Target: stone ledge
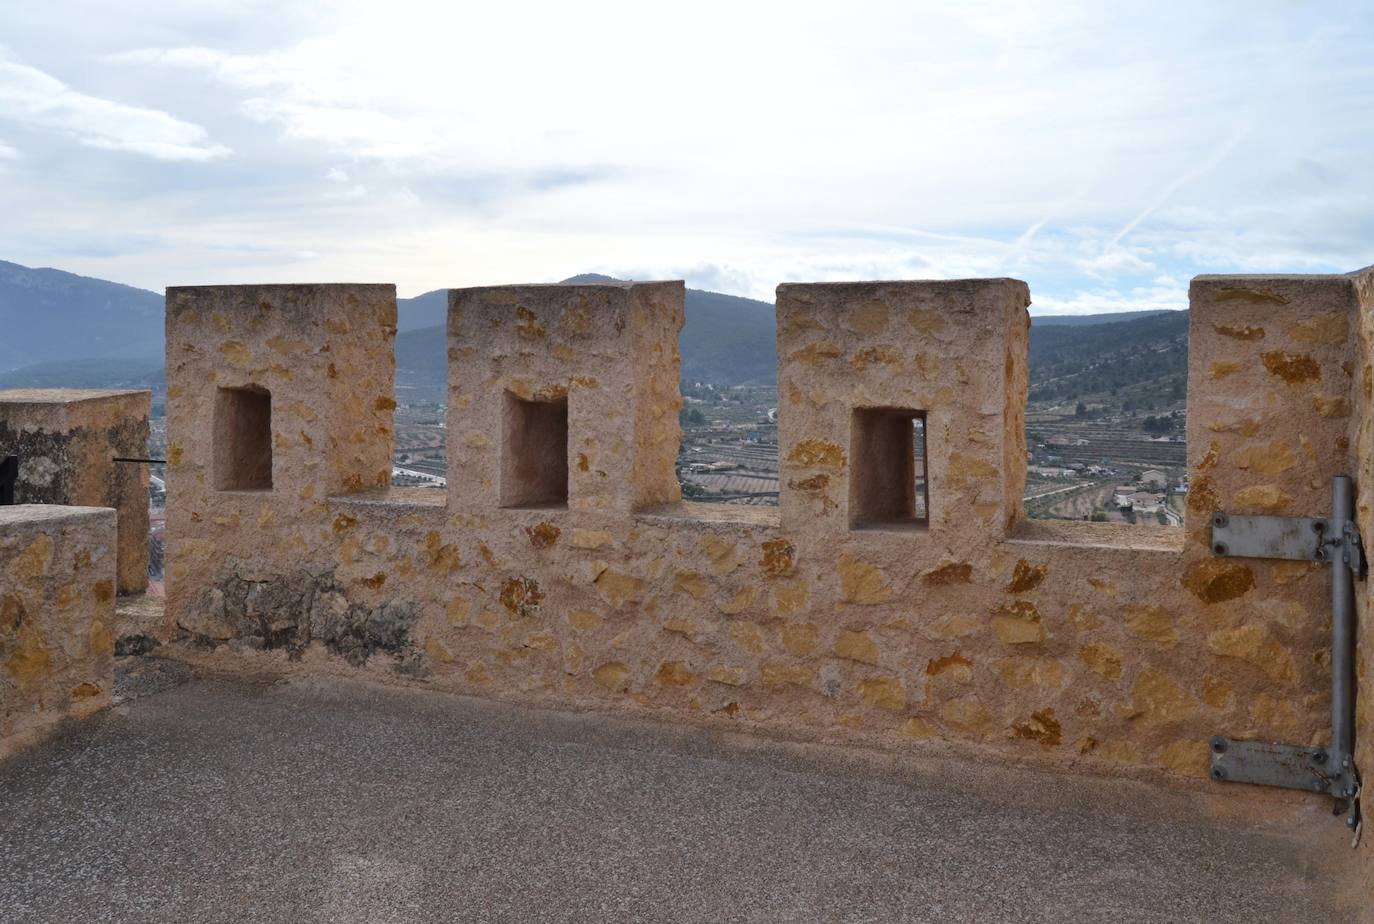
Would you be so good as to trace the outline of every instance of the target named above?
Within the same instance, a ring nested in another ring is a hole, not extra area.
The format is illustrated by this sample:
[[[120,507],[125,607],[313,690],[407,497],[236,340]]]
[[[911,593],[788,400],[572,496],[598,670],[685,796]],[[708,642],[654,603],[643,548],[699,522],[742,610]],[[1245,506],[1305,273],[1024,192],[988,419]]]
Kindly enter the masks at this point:
[[[1185,547],[1186,530],[1178,527],[1157,527],[1071,521],[1039,520],[1022,520],[1015,525],[1006,540],[1011,544],[1042,545],[1083,548],[1096,548],[1148,552],[1181,553]]]
[[[665,505],[643,509],[634,514],[636,520],[649,522],[655,525],[671,525],[677,523],[697,525],[728,524],[780,528],[780,507],[747,506],[683,501],[677,504]]]

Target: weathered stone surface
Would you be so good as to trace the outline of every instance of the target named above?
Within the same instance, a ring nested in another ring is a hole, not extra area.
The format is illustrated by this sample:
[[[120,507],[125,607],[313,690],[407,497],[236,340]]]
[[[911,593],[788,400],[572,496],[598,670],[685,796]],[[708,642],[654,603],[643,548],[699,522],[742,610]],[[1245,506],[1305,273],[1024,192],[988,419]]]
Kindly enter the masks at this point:
[[[113,458],[146,458],[148,453],[150,392],[64,389],[0,389],[0,459],[13,454],[20,458],[19,479],[15,487],[16,504],[52,504],[115,508],[118,512],[118,590],[129,595],[142,592],[148,585],[148,467],[142,464],[113,462]]]
[[[115,510],[55,505],[0,506],[0,760],[39,739],[63,718],[84,716],[109,704],[113,689],[113,627],[115,623],[115,584],[118,566]]]
[[[1196,281],[1190,318],[1188,526],[1177,533],[1085,523],[1023,524],[1026,288],[1012,280],[784,286],[778,298],[780,511],[678,503],[676,494],[678,285],[512,287],[459,291],[450,303],[449,489],[445,497],[382,489],[390,455],[392,293],[361,287],[174,291],[169,301],[169,420],[176,509],[169,512],[169,610],[187,633],[223,656],[279,665],[298,653],[291,670],[387,671],[390,678],[464,691],[823,737],[835,734],[892,748],[935,736],[1026,759],[1121,771],[1198,772],[1196,741],[1285,723],[1284,701],[1304,728],[1321,722],[1326,571],[1285,562],[1220,560],[1211,554],[1206,519],[1213,512],[1325,512],[1332,473],[1358,470],[1371,400],[1350,282],[1273,279]],[[924,414],[931,504],[927,523],[851,521],[856,466],[872,463],[853,450],[855,411],[877,408]],[[271,492],[215,490],[208,383],[255,384],[272,390],[275,475]],[[511,454],[507,400],[566,407],[566,442],[545,455],[567,465],[566,500],[504,507],[502,453]],[[291,380],[273,369],[289,346]]]

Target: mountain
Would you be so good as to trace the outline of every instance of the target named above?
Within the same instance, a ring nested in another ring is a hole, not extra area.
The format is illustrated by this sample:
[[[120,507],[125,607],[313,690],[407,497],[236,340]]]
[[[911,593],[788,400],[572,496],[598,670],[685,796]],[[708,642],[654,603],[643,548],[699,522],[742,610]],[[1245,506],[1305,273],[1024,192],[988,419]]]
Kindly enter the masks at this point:
[[[1042,325],[1037,317],[1032,324],[1028,359],[1031,400],[1076,399],[1087,396],[1130,389],[1154,395],[1174,395],[1177,399],[1186,387],[1188,344],[1188,314],[1187,310],[1148,314],[1129,320],[1083,325]]]
[[[154,292],[47,268],[33,269],[0,260],[0,371],[23,365],[88,357],[131,359],[163,354],[163,296]]]
[[[158,387],[163,381],[159,357],[163,351],[162,297],[156,293],[51,269],[31,269],[0,260],[0,387]],[[1051,398],[1104,391],[1142,381],[1179,379],[1186,368],[1187,311],[1149,311],[1118,314],[1034,317],[1031,331],[1030,366],[1034,397]],[[774,382],[776,357],[774,307],[767,302],[696,289],[685,290],[686,319],[681,339],[683,381],[723,384],[761,384]],[[403,399],[443,401],[446,384],[446,337],[447,291],[438,290],[398,301],[397,383]],[[582,274],[563,281],[571,283],[613,282],[609,276]]]
[[[58,360],[32,364],[0,373],[0,388],[115,388],[148,389],[158,393],[166,389],[162,357],[147,357],[139,359],[99,358]]]
[[[1033,325],[1050,326],[1084,326],[1133,320],[1144,317],[1175,312],[1163,309],[1077,315],[1044,315],[1032,316]]]

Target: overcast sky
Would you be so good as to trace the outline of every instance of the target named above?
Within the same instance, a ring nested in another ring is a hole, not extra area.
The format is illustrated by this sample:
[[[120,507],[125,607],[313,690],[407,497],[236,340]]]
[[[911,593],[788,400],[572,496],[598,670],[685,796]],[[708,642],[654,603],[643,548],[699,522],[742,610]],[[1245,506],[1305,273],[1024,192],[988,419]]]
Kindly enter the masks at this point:
[[[1040,314],[1185,306],[1188,277],[1201,272],[1344,272],[1374,262],[1374,4],[1189,3],[885,3],[523,3],[126,0],[122,3],[0,0],[0,260],[55,267],[159,290],[168,284],[299,281],[395,281],[404,296],[446,286],[554,280],[586,270],[638,278],[685,278],[689,285],[768,299],[780,281],[1013,275],[1028,280]]]

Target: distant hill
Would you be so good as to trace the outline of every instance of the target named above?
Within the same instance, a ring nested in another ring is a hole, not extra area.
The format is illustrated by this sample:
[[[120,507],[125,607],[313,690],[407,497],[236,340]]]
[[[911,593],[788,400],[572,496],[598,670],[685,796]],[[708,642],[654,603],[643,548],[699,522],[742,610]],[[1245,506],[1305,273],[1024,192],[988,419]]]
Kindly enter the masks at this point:
[[[1154,310],[1128,311],[1112,313],[1103,313],[1079,315],[1042,315],[1032,316],[1033,325],[1048,326],[1056,325],[1065,326],[1084,326],[1125,321],[1162,314],[1169,314],[1178,312],[1162,309]]]
[[[0,260],[0,371],[36,363],[91,357],[127,359],[163,355],[163,297],[157,293],[52,269],[33,269]]]
[[[157,293],[50,269],[32,269],[0,261],[0,387],[160,387],[163,378],[159,359],[163,349],[163,299]],[[1035,393],[1045,397],[1089,393],[1149,378],[1180,376],[1186,367],[1187,312],[1144,311],[1119,314],[1033,317],[1029,366]],[[689,288],[685,296],[686,319],[681,339],[683,379],[725,385],[774,383],[776,358],[774,307],[769,302]],[[446,289],[398,300],[397,382],[403,396],[442,402],[446,386]],[[617,281],[608,276],[586,273],[563,281],[577,283]]]
[[[166,390],[163,358],[146,357],[141,359],[95,358],[60,360],[33,364],[0,373],[0,388],[117,388],[148,389],[158,392]]]
[[[1169,392],[1186,387],[1188,344],[1188,311],[1177,311],[1142,315],[1131,320],[1083,325],[1042,325],[1037,317],[1032,324],[1029,353],[1030,396],[1032,400],[1074,399],[1087,395],[1148,386],[1155,392]]]

